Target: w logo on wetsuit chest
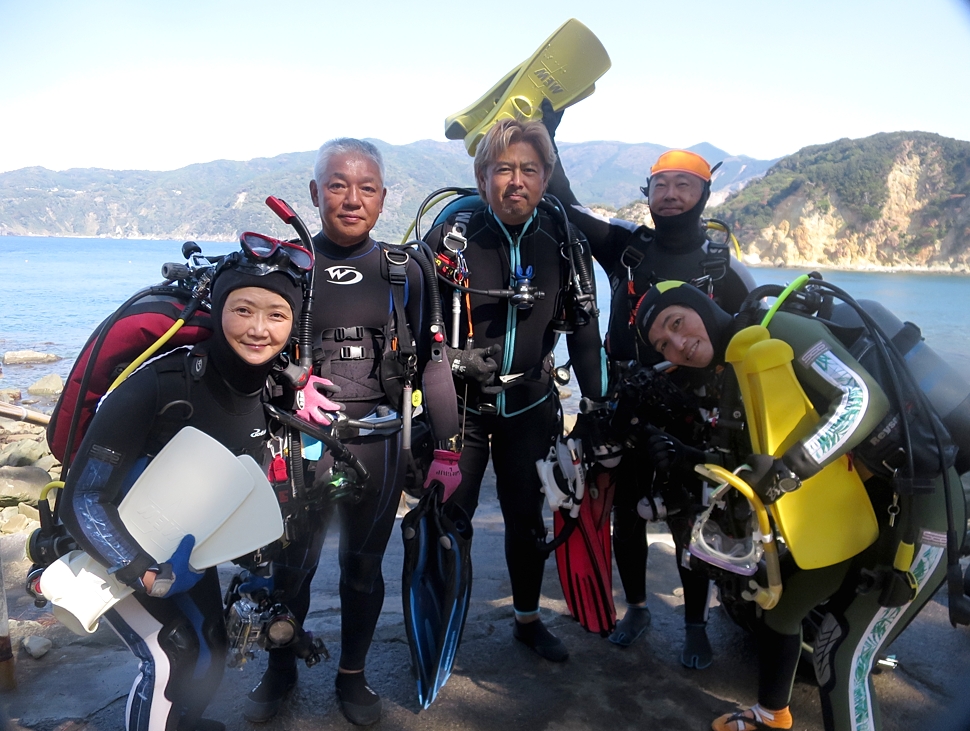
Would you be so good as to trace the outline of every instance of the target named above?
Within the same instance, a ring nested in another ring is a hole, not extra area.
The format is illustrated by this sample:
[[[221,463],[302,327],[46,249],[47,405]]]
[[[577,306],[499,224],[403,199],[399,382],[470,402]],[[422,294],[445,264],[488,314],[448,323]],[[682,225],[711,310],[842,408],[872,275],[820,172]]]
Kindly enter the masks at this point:
[[[359,271],[352,267],[346,266],[333,266],[325,269],[330,278],[330,283],[342,285],[349,285],[359,283],[363,278],[363,274]]]

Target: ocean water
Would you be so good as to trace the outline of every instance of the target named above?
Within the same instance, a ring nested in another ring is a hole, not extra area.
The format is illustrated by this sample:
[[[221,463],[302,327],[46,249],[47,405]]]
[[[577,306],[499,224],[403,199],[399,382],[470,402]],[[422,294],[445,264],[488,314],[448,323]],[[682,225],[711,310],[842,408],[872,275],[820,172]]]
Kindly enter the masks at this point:
[[[182,262],[181,241],[123,240],[119,239],[18,237],[0,237],[0,351],[35,350],[60,356],[62,360],[50,365],[4,365],[0,388],[21,388],[26,398],[26,387],[44,375],[54,372],[66,378],[76,357],[95,328],[123,302],[139,289],[162,282],[161,265],[166,262]],[[228,242],[200,242],[204,252],[215,254],[227,253],[238,246]]]
[[[180,241],[20,237],[0,237],[0,352],[29,349],[52,353],[64,358],[53,365],[3,366],[0,388],[19,388],[23,390],[40,377],[54,371],[66,377],[77,355],[95,327],[137,289],[161,282],[160,266],[167,261],[182,261]],[[953,275],[910,273],[885,273],[826,271],[823,276],[858,299],[873,299],[881,302],[903,320],[913,321],[921,328],[928,343],[970,380],[970,278]],[[751,270],[757,283],[787,283],[803,272],[789,269],[762,268]],[[609,286],[605,275],[597,266],[596,272],[602,315],[601,328],[607,324]],[[236,248],[233,242],[199,242],[205,253],[222,254]],[[564,341],[557,349],[558,362],[563,363],[567,358]]]

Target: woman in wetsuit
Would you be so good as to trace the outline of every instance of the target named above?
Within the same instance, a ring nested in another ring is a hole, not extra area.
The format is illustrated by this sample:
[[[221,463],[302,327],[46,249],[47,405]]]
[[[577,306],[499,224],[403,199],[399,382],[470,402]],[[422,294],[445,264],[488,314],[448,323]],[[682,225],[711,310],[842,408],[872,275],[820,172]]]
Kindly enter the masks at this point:
[[[187,535],[172,558],[161,562],[141,548],[119,519],[118,506],[141,471],[181,427],[192,426],[213,437],[235,454],[263,459],[268,425],[263,407],[266,380],[276,358],[290,340],[301,309],[304,272],[292,267],[286,254],[279,251],[271,260],[254,261],[241,251],[228,257],[217,271],[211,289],[213,335],[194,347],[181,348],[144,365],[107,396],[92,420],[66,480],[61,517],[80,547],[135,591],[103,616],[141,663],[131,689],[126,712],[126,731],[220,731],[224,724],[200,717],[215,693],[225,668],[227,644],[220,585],[216,567],[197,574],[187,564],[195,539]]]

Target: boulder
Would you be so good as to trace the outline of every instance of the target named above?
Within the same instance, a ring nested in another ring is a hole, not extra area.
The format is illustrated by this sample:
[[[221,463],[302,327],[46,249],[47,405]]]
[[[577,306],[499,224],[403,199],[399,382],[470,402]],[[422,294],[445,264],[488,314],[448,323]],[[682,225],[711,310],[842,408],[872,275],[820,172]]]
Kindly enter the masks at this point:
[[[51,396],[58,395],[62,392],[64,384],[62,378],[57,374],[48,374],[37,381],[28,387],[28,393],[35,395],[46,396]]]
[[[0,506],[15,506],[25,502],[31,505],[37,505],[42,488],[50,482],[50,475],[45,471],[33,465],[21,467],[9,466],[0,466]]]
[[[57,355],[28,350],[22,351],[7,351],[4,355],[3,360],[3,364],[7,365],[22,364],[31,364],[50,363],[58,361],[62,359]]]
[[[8,466],[20,467],[34,464],[43,457],[47,451],[45,443],[30,439],[23,439],[6,445],[0,451],[0,466]]]
[[[19,513],[17,513],[9,518],[0,528],[0,532],[7,534],[15,533],[23,531],[27,528],[29,521],[27,517]]]
[[[30,635],[23,638],[22,643],[23,649],[33,658],[38,659],[44,656],[52,647],[52,643],[49,639],[36,635]]]
[[[61,463],[56,457],[48,452],[33,464],[38,467],[53,475],[58,475],[57,477],[52,477],[52,479],[59,479],[59,476],[61,469]]]
[[[0,389],[0,401],[7,403],[14,403],[20,400],[22,396],[21,390],[16,388],[8,388],[6,389]]]
[[[28,520],[39,522],[40,518],[39,511],[37,508],[25,503],[20,503],[18,506],[18,513],[28,518]]]
[[[0,433],[10,435],[16,435],[23,434],[39,436],[47,433],[45,427],[11,419],[0,418]]]

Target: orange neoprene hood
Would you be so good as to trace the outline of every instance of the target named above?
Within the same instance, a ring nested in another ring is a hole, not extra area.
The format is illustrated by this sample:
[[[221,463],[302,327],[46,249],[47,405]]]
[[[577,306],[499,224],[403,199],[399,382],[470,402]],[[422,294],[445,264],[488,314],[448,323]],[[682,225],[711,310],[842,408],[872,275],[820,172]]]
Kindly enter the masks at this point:
[[[661,155],[651,169],[651,176],[665,172],[682,172],[695,175],[710,183],[712,175],[710,166],[704,158],[695,153],[684,150],[669,150]]]

